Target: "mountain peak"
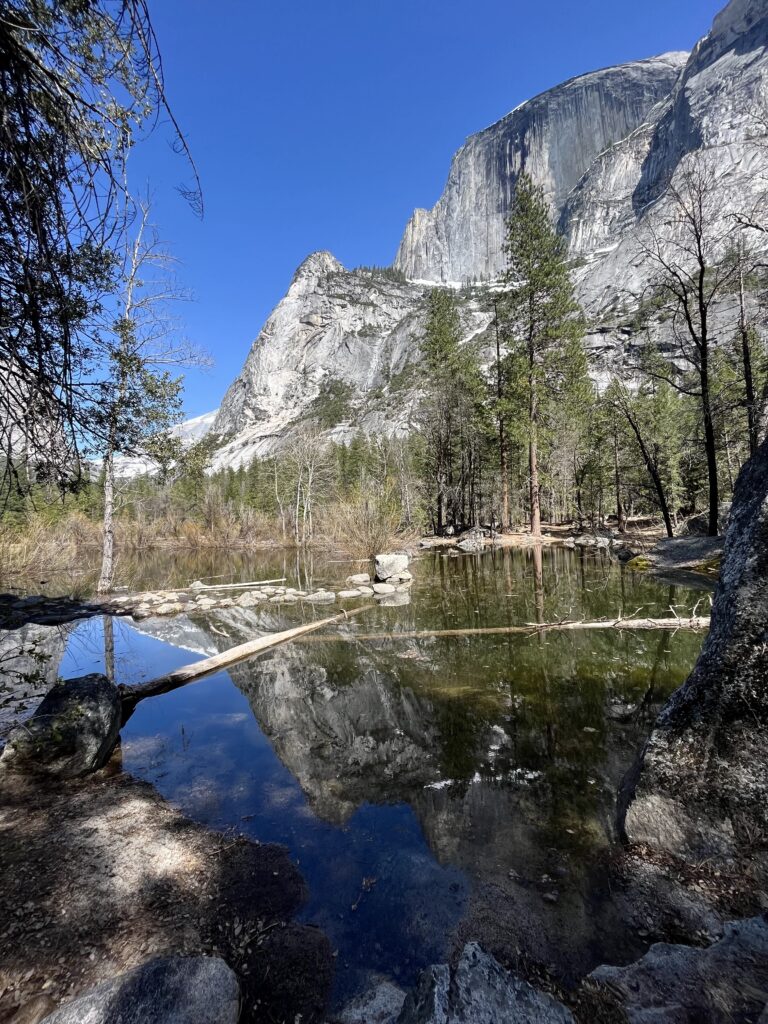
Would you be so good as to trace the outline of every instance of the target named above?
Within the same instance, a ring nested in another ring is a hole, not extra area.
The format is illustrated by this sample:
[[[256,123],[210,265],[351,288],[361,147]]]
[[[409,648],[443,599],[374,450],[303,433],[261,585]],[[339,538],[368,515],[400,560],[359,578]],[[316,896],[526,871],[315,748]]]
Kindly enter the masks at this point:
[[[295,272],[292,285],[308,278],[312,279],[332,273],[344,272],[345,268],[329,250],[318,250],[307,256]]]

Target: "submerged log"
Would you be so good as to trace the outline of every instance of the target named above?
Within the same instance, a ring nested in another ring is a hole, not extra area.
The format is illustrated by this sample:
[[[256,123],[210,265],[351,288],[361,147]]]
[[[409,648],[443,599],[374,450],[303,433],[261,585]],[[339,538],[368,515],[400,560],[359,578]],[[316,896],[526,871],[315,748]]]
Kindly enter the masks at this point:
[[[524,635],[535,635],[543,632],[610,629],[625,630],[703,631],[709,628],[710,617],[697,617],[681,618],[675,617],[662,619],[644,618],[633,618],[589,621],[569,620],[543,624],[531,623],[516,626],[498,627],[483,627],[460,629],[408,631],[388,633],[337,635],[322,636],[307,638],[312,642],[397,640],[431,638],[517,634]]]
[[[138,703],[145,698],[166,693],[194,681],[215,673],[229,666],[255,656],[267,650],[296,639],[326,626],[342,621],[377,606],[370,604],[327,618],[313,621],[291,629],[263,636],[211,657],[177,669],[161,677],[137,685],[121,685],[118,689],[123,711],[123,722],[127,721]]]

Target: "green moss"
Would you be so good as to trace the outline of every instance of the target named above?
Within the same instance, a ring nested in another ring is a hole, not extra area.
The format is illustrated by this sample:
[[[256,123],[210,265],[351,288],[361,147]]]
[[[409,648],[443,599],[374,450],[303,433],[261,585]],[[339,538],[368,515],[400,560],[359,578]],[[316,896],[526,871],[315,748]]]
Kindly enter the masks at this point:
[[[634,571],[649,571],[653,566],[653,562],[645,556],[640,555],[635,557],[626,563],[628,568]]]
[[[710,559],[708,559],[693,567],[693,571],[708,575],[719,575],[721,565],[722,557],[720,554]]]

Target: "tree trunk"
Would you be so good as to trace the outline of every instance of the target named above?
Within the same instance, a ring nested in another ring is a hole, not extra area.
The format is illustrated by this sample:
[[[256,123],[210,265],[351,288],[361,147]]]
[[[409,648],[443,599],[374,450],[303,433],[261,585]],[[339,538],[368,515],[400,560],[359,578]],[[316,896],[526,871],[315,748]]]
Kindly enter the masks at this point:
[[[112,588],[114,573],[114,457],[111,449],[104,459],[104,486],[103,490],[104,498],[103,529],[102,560],[100,576],[97,586],[97,593],[101,594],[108,593]]]
[[[501,482],[501,531],[511,526],[509,481],[507,451],[507,444],[504,418],[501,408],[501,402],[503,398],[503,385],[501,365],[500,338],[497,305],[494,301],[495,321],[496,347],[497,379],[497,399],[499,403],[498,420],[499,455],[499,467]]]
[[[716,441],[709,388],[707,361],[704,357],[701,374],[702,400],[705,440],[705,446],[708,474],[708,500],[709,504],[708,519],[708,535],[713,537],[719,535],[719,492]]]
[[[626,520],[621,495],[621,482],[619,462],[619,456],[618,435],[614,426],[613,436],[614,442],[614,477],[616,497],[617,521],[617,528],[619,533],[626,533]]]
[[[531,354],[529,382],[529,427],[530,431],[529,444],[530,513],[530,531],[532,536],[541,537],[541,524],[540,491],[538,459],[538,406],[535,382],[533,378],[533,358]]]
[[[642,456],[656,491],[659,504],[668,538],[672,538],[675,534],[663,484],[657,466],[648,449],[638,425],[627,407],[622,410],[638,442]]]
[[[749,330],[746,319],[743,266],[743,261],[740,265],[739,280],[740,306],[740,319],[739,330],[741,339],[742,359],[748,429],[749,451],[751,456],[755,455],[759,446],[756,401],[753,376]]]

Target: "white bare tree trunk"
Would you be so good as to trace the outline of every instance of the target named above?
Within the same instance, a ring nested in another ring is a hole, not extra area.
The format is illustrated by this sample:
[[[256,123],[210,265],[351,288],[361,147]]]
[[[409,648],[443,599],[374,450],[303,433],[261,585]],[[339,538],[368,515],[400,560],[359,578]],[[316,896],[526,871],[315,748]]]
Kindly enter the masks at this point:
[[[101,572],[96,591],[100,594],[107,593],[112,589],[114,574],[114,457],[111,449],[104,459],[104,504],[102,558]]]

